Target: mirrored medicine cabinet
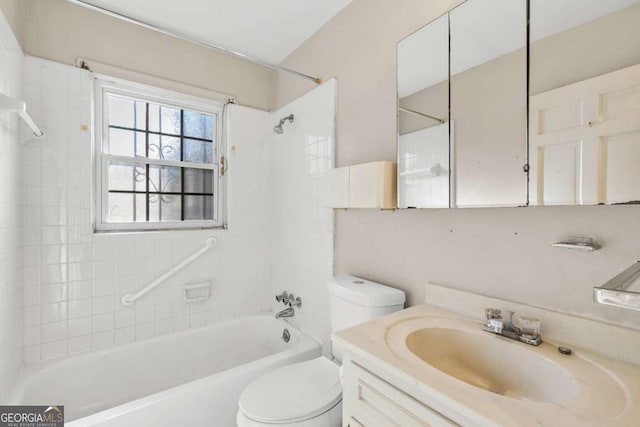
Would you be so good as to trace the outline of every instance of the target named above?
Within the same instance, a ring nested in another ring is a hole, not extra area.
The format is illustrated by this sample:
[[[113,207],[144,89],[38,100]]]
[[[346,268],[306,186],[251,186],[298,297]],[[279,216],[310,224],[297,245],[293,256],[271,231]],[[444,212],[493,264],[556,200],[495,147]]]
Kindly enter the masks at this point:
[[[399,42],[397,47],[398,135],[398,208],[439,208],[500,207],[538,205],[580,205],[636,203],[640,200],[640,20],[640,0],[467,0]]]

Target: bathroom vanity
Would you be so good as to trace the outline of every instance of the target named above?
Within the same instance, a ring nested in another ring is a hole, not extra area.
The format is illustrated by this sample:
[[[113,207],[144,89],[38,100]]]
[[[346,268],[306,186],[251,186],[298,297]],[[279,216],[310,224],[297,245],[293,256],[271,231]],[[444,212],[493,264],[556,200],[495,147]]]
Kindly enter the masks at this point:
[[[428,294],[440,293],[445,298],[405,310],[334,334],[332,339],[347,351],[344,363],[343,426],[580,426],[635,426],[640,425],[640,333],[634,330],[498,300],[432,286]],[[484,331],[481,305],[513,306],[521,315],[536,316],[542,320],[542,343],[538,346],[528,345]],[[456,300],[455,312],[441,306]],[[571,354],[563,354],[558,351],[559,346],[572,348]]]

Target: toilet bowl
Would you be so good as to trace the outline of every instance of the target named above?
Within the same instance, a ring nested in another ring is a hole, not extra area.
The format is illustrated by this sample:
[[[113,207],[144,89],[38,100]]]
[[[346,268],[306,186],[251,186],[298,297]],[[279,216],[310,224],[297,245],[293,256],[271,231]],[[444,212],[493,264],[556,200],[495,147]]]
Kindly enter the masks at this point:
[[[342,402],[342,387],[340,379],[339,366],[325,357],[319,357],[314,359],[285,366],[271,371],[255,380],[243,391],[239,400],[239,410],[237,416],[238,427],[262,427],[267,425],[283,427],[295,426],[316,427],[341,426]]]
[[[342,388],[339,363],[342,359],[342,349],[334,345],[333,354],[338,362],[322,357],[281,367],[265,374],[255,380],[243,390],[240,397],[237,423],[239,427],[336,427],[342,425]],[[402,309],[405,301],[404,292],[384,285],[349,275],[333,277],[327,284],[330,296],[331,330],[338,331],[371,320]]]

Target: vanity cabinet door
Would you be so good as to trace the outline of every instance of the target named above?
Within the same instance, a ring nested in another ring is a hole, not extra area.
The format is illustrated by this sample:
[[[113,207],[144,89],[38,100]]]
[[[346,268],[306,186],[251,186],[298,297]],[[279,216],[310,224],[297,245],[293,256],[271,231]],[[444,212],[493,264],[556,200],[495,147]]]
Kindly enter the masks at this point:
[[[379,427],[449,427],[458,425],[400,390],[352,362],[345,364],[344,375],[344,386],[343,401],[345,425],[350,426]]]

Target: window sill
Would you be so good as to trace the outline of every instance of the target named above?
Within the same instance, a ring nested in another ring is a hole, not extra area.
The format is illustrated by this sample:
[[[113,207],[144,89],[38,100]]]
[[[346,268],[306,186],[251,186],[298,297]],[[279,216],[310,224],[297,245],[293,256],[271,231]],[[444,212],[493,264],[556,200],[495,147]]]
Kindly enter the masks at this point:
[[[93,235],[95,236],[106,235],[129,235],[133,234],[138,235],[155,235],[170,232],[184,232],[207,231],[213,231],[228,230],[228,226],[224,225],[218,225],[220,226],[200,227],[185,227],[149,229],[130,229],[108,230],[93,229]]]

